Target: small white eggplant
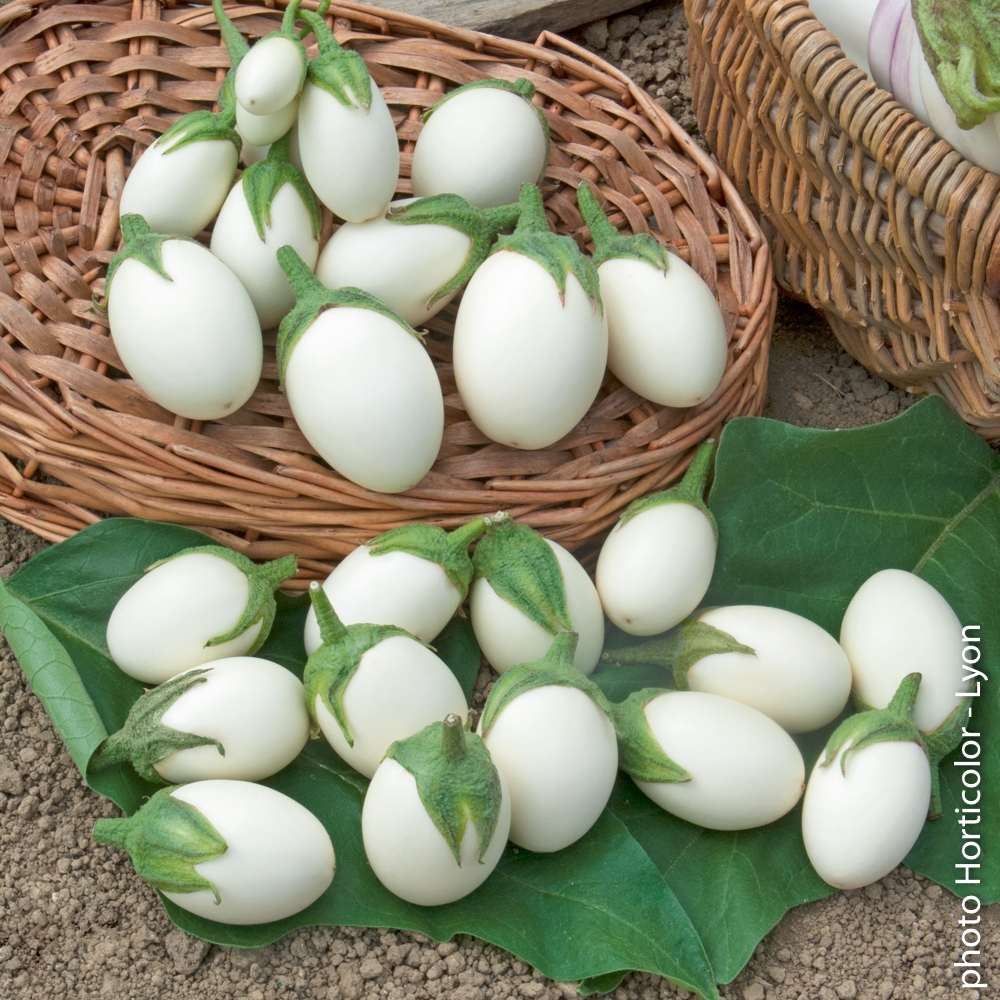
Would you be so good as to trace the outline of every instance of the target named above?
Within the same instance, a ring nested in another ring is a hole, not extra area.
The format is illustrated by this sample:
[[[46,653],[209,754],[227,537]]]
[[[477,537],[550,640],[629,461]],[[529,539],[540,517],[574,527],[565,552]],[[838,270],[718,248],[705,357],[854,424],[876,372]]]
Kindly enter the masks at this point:
[[[792,738],[770,718],[740,702],[705,692],[644,689],[614,707],[616,725],[621,743],[622,769],[632,776],[640,790],[661,808],[689,822],[716,830],[744,830],[774,822],[793,808],[803,792],[805,772],[803,758]]]
[[[418,334],[383,302],[356,288],[326,289],[292,249],[286,246],[278,250],[278,259],[296,293],[297,304],[281,323],[277,347],[279,374],[290,406],[302,433],[321,456],[342,476],[368,489],[385,493],[401,492],[415,486],[433,466],[443,438],[444,410],[439,378]]]
[[[607,321],[601,303],[596,272],[590,260],[582,255],[572,238],[550,233],[539,189],[532,184],[522,187],[520,219],[513,235],[499,238],[491,254],[469,282],[458,310],[454,335],[454,373],[461,398],[473,423],[491,439],[514,448],[539,449],[557,442],[579,422],[592,404],[604,378],[608,344]]]
[[[265,115],[253,114],[243,109],[242,105],[237,105],[236,114],[236,128],[245,141],[255,146],[266,146],[287,135],[296,119],[298,108],[298,98],[271,114]]]
[[[920,680],[920,674],[906,676],[888,708],[851,716],[835,731],[813,769],[803,802],[802,831],[807,855],[819,875],[831,885],[844,889],[860,888],[885,876],[903,860],[923,829],[932,792],[932,768],[913,719],[913,706]]]
[[[356,549],[339,564],[323,583],[323,589],[344,625],[363,623],[394,625],[407,631],[423,642],[431,642],[447,624],[467,595],[474,571],[467,547],[491,524],[509,516],[501,512],[490,517],[473,520],[450,533],[430,524],[411,524],[392,529]],[[305,623],[304,642],[307,655],[319,648],[321,641],[315,610],[310,608]]]
[[[608,367],[622,383],[649,400],[664,406],[684,408],[706,401],[718,387],[726,368],[728,336],[719,303],[703,279],[679,257],[671,254],[651,236],[644,234],[624,238],[606,218],[586,181],[578,186],[578,202],[595,245],[593,262],[598,271],[601,294],[607,316],[609,341]]]
[[[406,901],[423,906],[441,905],[460,899],[478,887],[496,867],[506,844],[511,818],[510,796],[503,775],[495,766],[481,738],[465,731],[460,716],[451,714],[442,722],[433,723],[418,733],[391,746],[366,791],[361,820],[364,849],[374,873],[386,888]]]
[[[445,194],[418,200],[408,199],[391,203],[385,215],[363,223],[344,223],[334,234],[322,252],[316,270],[317,277],[329,288],[355,286],[385,301],[411,326],[418,327],[448,304],[486,258],[497,233],[514,225],[520,210],[516,204],[483,211],[474,208],[457,195]]]
[[[288,6],[281,30],[266,36],[256,43],[242,59],[235,74],[234,87],[236,100],[245,111],[258,116],[269,116],[291,104],[297,97],[305,81],[307,68],[307,55],[302,43],[294,32],[294,22],[299,4],[293,3]]]
[[[694,611],[706,593],[714,571],[717,543],[717,530],[714,518],[702,499],[715,443],[710,440],[700,447],[679,486],[638,499],[629,506],[602,546],[596,570],[596,585],[606,615],[621,631],[640,636],[655,635],[674,627]]]
[[[500,674],[516,665],[542,659],[559,632],[573,630],[580,636],[573,663],[582,674],[591,674],[600,658],[604,640],[604,617],[598,592],[581,564],[564,548],[525,525],[515,524],[509,518],[492,520],[472,559],[477,577],[470,590],[470,617],[477,640],[489,662]]]
[[[149,567],[144,575],[120,598],[112,612],[107,627],[107,645],[112,659],[125,673],[149,685],[160,684],[182,672],[208,662],[256,652],[268,637],[276,611],[274,590],[296,572],[296,557],[289,556],[258,566],[245,557],[225,547],[210,545],[186,549]]]
[[[211,665],[187,671],[144,693],[131,707],[123,728],[100,743],[88,766],[97,770],[128,760],[140,776],[155,784],[191,782],[216,778],[258,781],[271,776],[290,764],[305,746],[309,736],[309,719],[302,682],[287,669],[267,659],[240,656],[215,661]]]
[[[182,417],[200,420],[212,420],[235,413],[255,391],[262,371],[263,349],[260,327],[251,297],[235,274],[203,245],[183,236],[153,234],[140,215],[125,215],[120,219],[125,243],[109,267],[106,287],[108,319],[116,348],[129,374],[149,398]]]
[[[905,675],[915,671],[923,675],[914,715],[918,728],[925,733],[936,730],[952,718],[963,703],[967,683],[963,677],[961,622],[938,590],[914,574],[900,569],[887,569],[874,574],[859,589],[848,606],[841,625],[840,642],[850,662],[856,701],[861,708],[886,708]]]
[[[94,842],[109,844],[126,850],[138,874],[177,905],[205,919],[239,925],[266,923],[291,916],[315,902],[331,885],[335,869],[334,850],[326,829],[308,809],[282,793],[252,782],[221,779],[196,782],[158,791],[132,817],[97,820],[93,833]]]
[[[460,684],[447,665],[417,639],[399,627],[368,624],[343,625],[319,584],[314,582],[309,589],[323,643],[307,661],[304,677],[307,707],[314,722],[313,736],[323,735],[339,756],[366,777],[371,778],[392,742],[408,737],[453,713],[465,720],[469,712]]]
[[[615,729],[609,717],[610,706],[598,687],[575,668],[573,661],[576,633],[562,632],[556,637],[544,658],[506,672],[493,686],[477,728],[509,788],[511,801],[510,841],[526,849],[546,853],[560,850],[582,837],[597,821],[612,792],[617,775],[618,757]]]
[[[277,250],[286,244],[293,247],[308,268],[314,267],[318,257],[321,219],[319,205],[303,174],[288,160],[288,140],[286,136],[272,145],[266,159],[246,169],[227,198],[214,227],[211,243],[211,251],[236,274],[249,294],[263,330],[277,325],[295,304],[295,295],[277,259]]]
[[[300,96],[297,126],[298,147],[304,173],[322,203],[347,222],[362,222],[382,215],[394,193],[399,173],[399,147],[391,115],[379,90],[358,53],[340,48],[326,22],[311,11],[301,11],[299,16],[313,28],[319,47],[319,56],[309,63],[307,80]]]
[[[531,103],[536,88],[527,80],[522,78],[514,82],[491,79],[479,80],[450,92],[423,114],[423,126],[414,149],[411,169],[414,193],[420,197],[451,192],[480,208],[492,208],[516,201],[522,184],[541,183],[548,162],[550,141],[548,125],[543,111]]]

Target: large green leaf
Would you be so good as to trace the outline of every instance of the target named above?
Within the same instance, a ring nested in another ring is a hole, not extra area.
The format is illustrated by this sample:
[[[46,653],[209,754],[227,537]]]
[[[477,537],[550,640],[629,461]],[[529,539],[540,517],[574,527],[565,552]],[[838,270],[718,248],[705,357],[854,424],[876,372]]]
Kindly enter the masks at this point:
[[[367,864],[360,835],[360,813],[367,781],[342,762],[324,742],[311,743],[293,763],[265,783],[304,803],[329,829],[337,857],[337,874],[329,891],[304,912],[274,924],[239,927],[203,920],[164,900],[173,921],[190,932],[218,943],[251,947],[266,944],[294,928],[314,924],[396,927],[417,930],[441,941],[467,932],[506,948],[554,978],[565,980],[604,976],[636,968],[661,974],[706,997],[716,997],[714,978],[701,943],[683,909],[646,854],[620,821],[607,811],[584,839],[553,856],[508,848],[497,869],[475,894],[447,907],[423,908],[404,903],[382,887]],[[111,519],[88,528],[30,561],[9,580],[9,593],[0,594],[0,623],[23,652],[26,672],[59,680],[37,691],[64,738],[77,740],[76,758],[82,766],[105,733],[119,728],[142,689],[108,659],[105,626],[115,603],[149,564],[206,539],[185,528],[125,519]],[[301,675],[305,660],[302,634],[308,599],[279,596],[275,627],[259,653]],[[480,655],[468,622],[456,617],[433,643],[468,691],[474,683]],[[91,785],[131,814],[153,790],[126,764],[87,776]],[[28,642],[20,641],[19,622],[29,616],[36,626]]]

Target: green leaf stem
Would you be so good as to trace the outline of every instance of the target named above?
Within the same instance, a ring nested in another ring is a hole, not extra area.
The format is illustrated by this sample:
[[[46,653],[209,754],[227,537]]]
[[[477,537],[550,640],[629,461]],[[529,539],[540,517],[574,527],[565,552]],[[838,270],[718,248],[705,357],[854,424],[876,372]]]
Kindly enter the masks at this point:
[[[632,259],[646,263],[655,268],[667,272],[669,265],[669,252],[649,234],[639,234],[625,237],[608,221],[588,183],[584,180],[577,189],[577,202],[595,245],[595,251],[592,258],[595,268],[599,268],[602,263],[610,259]]]

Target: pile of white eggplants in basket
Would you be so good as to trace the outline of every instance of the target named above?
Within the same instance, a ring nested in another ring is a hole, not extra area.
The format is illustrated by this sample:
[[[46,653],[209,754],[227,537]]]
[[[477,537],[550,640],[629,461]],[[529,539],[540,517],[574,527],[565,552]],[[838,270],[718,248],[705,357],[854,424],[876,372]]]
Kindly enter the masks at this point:
[[[146,150],[128,175],[120,201],[123,246],[109,266],[104,295],[112,337],[126,371],[150,398],[181,417],[202,421],[220,420],[237,412],[258,388],[263,358],[262,331],[278,327],[276,346],[279,379],[296,423],[310,445],[336,472],[365,488],[390,494],[412,488],[429,472],[441,448],[445,421],[441,383],[417,330],[462,291],[453,338],[454,375],[463,407],[476,427],[490,440],[519,449],[544,449],[568,435],[594,403],[607,371],[654,404],[684,408],[707,401],[720,384],[727,361],[727,331],[717,300],[697,273],[648,234],[625,237],[608,221],[590,184],[580,175],[578,206],[595,246],[593,258],[550,229],[539,187],[551,152],[547,121],[528,80],[483,79],[448,92],[428,110],[412,155],[412,197],[392,201],[399,181],[400,151],[392,115],[359,53],[341,48],[322,16],[290,2],[280,29],[249,48],[217,1],[213,5],[234,66],[219,90],[219,112],[198,111],[181,118]],[[341,222],[320,253],[321,203]],[[309,61],[301,37],[313,33],[319,54]],[[209,248],[195,239],[214,221]],[[247,166],[233,184],[240,155]]]
[[[599,552],[595,584],[570,552],[501,511],[451,530],[419,522],[392,529],[346,556],[322,585],[313,582],[303,639],[307,659],[302,682],[286,668],[256,656],[275,616],[274,590],[296,570],[293,555],[261,566],[221,546],[188,549],[152,567],[118,602],[107,625],[107,648],[120,669],[152,687],[136,701],[123,728],[100,744],[89,767],[99,770],[127,760],[141,776],[164,787],[130,818],[99,820],[94,839],[128,849],[137,871],[181,907],[220,922],[255,923],[279,919],[309,906],[332,885],[335,852],[323,825],[302,804],[258,783],[294,761],[312,732],[369,781],[362,806],[361,832],[368,863],[384,887],[423,907],[449,903],[473,891],[489,876],[508,843],[541,854],[561,851],[585,835],[603,812],[621,768],[657,806],[690,823],[716,830],[742,830],[776,822],[804,796],[801,833],[818,874],[834,886],[854,888],[881,878],[905,857],[927,818],[939,814],[938,764],[960,739],[965,715],[961,624],[942,596],[915,574],[889,567],[866,580],[848,606],[838,642],[817,624],[785,610],[763,606],[700,607],[714,572],[718,531],[703,496],[714,444],[705,443],[676,487],[633,502]],[[430,645],[467,600],[467,616],[495,678],[477,722],[455,675]],[[589,676],[603,660],[602,673],[636,664],[664,666],[673,676],[673,687],[641,690],[615,704]],[[791,735],[826,727],[843,713],[852,690],[859,710],[837,726],[806,785],[804,759]],[[606,617],[627,634],[656,638],[603,651]]]

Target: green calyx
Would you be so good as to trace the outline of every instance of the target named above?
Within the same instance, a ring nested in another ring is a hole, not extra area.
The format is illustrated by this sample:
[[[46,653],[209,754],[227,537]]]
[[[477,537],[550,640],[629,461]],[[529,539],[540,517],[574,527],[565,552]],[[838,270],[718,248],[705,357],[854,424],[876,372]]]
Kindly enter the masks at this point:
[[[557,634],[545,656],[538,661],[518,665],[503,673],[494,684],[483,710],[479,725],[480,734],[485,737],[506,707],[519,696],[537,688],[549,686],[559,686],[575,688],[588,696],[610,718],[612,714],[612,706],[597,684],[581,673],[572,663],[578,641],[578,633],[570,631]]]
[[[307,10],[300,10],[298,16],[307,23],[315,35],[319,50],[318,56],[309,62],[307,72],[309,80],[315,85],[328,92],[345,107],[362,109],[367,113],[370,108],[372,97],[372,79],[360,54],[352,50],[344,50],[336,40],[333,33],[320,15]]]
[[[473,520],[449,533],[436,526],[423,523],[408,524],[389,530],[368,543],[371,556],[378,556],[391,552],[403,552],[440,564],[464,602],[474,574],[474,567],[468,553],[468,546],[483,534],[490,525],[510,516],[505,511],[497,514]]]
[[[307,708],[310,713],[312,738],[320,738],[321,732],[316,717],[316,698],[318,697],[336,721],[349,746],[354,747],[354,738],[349,726],[343,704],[343,696],[365,653],[385,639],[395,636],[403,636],[420,641],[403,629],[393,626],[366,624],[344,625],[338,617],[321,585],[314,581],[310,586],[309,594],[317,618],[322,644],[307,660],[303,677]]]
[[[224,634],[211,639],[205,644],[209,647],[217,646],[235,639],[256,623],[262,622],[259,633],[246,655],[252,655],[259,650],[268,637],[274,621],[276,610],[274,591],[297,571],[297,557],[291,555],[259,565],[253,562],[245,556],[225,546],[208,545],[185,549],[168,558],[160,561],[147,568],[147,572],[165,563],[182,556],[196,553],[212,555],[225,560],[237,568],[247,577],[249,588],[247,603],[240,618],[231,630]]]
[[[987,116],[1000,111],[1000,4],[995,0],[911,0],[913,15],[924,54],[942,92],[955,114],[960,127],[967,130],[983,122]]]
[[[489,254],[491,246],[498,233],[515,225],[521,212],[518,204],[478,210],[459,195],[447,193],[422,198],[405,206],[394,206],[390,204],[386,217],[390,222],[401,225],[442,225],[465,234],[472,241],[466,258],[460,271],[431,295],[427,302],[427,307],[465,284]]]
[[[93,829],[93,841],[118,847],[127,852],[137,873],[157,889],[165,892],[188,893],[206,889],[212,892],[217,903],[221,901],[217,888],[195,871],[195,865],[212,860],[224,854],[229,849],[224,839],[199,810],[171,794],[172,789],[160,789],[132,817],[98,820]]]
[[[536,90],[533,84],[525,78],[519,78],[513,82],[492,78],[488,78],[470,83],[454,89],[445,95],[423,113],[422,120],[425,124],[437,109],[456,96],[468,91],[482,89],[496,89],[515,94],[525,100],[533,109],[542,127],[545,137],[545,157],[538,183],[543,179],[549,161],[551,146],[551,135],[547,119],[542,109],[533,103]]]
[[[185,146],[201,141],[224,140],[232,142],[238,153],[242,150],[242,139],[235,128],[235,108],[227,108],[215,113],[202,109],[188,114],[181,118],[162,134],[158,142],[165,156]],[[220,102],[225,88],[225,82],[220,92]]]
[[[619,767],[636,780],[653,783],[679,783],[691,780],[691,775],[670,758],[666,754],[652,733],[645,715],[645,706],[656,697],[668,692],[664,689],[648,688],[632,693],[624,702],[611,705],[611,717],[615,728],[619,746]]]
[[[955,708],[938,728],[928,733],[921,732],[922,741],[930,762],[932,782],[932,791],[928,819],[933,820],[940,818],[942,811],[940,796],[940,765],[943,759],[956,749],[963,739],[963,727],[968,719],[968,712],[971,699],[965,698]]]
[[[560,299],[564,302],[567,276],[571,272],[579,281],[585,293],[603,313],[603,307],[596,268],[591,260],[582,253],[573,238],[551,232],[545,213],[540,189],[535,185],[522,185],[520,199],[520,217],[512,235],[498,237],[490,255],[504,251],[515,252],[534,260],[552,276],[560,293]]]
[[[290,133],[270,145],[266,159],[254,163],[243,172],[241,179],[245,198],[260,240],[265,241],[265,227],[271,227],[271,206],[277,193],[286,183],[291,185],[300,196],[309,214],[314,238],[319,239],[321,227],[321,210],[316,196],[301,170],[289,158]]]
[[[211,666],[185,672],[146,692],[134,703],[121,729],[101,742],[88,764],[96,772],[120,762],[128,761],[142,778],[154,784],[162,785],[166,783],[153,765],[180,750],[213,744],[221,755],[225,757],[225,749],[218,740],[181,731],[162,725],[162,716],[173,703],[193,686],[206,682]]]
[[[473,558],[475,575],[486,579],[497,595],[551,634],[573,630],[573,625],[568,608],[563,575],[554,551],[540,534],[526,525],[515,523],[508,517],[491,522],[477,545]]]
[[[599,267],[605,261],[615,258],[634,259],[666,272],[669,266],[669,252],[649,234],[641,234],[625,237],[608,220],[587,182],[582,181],[577,190],[578,205],[595,244],[595,249],[592,260],[595,267]]]
[[[631,503],[621,515],[620,522],[623,525],[638,515],[648,510],[670,503],[686,503],[695,507],[703,513],[710,522],[717,544],[718,540],[718,530],[714,516],[703,499],[706,484],[711,467],[711,460],[715,445],[713,439],[709,439],[700,446],[680,483],[670,489],[641,497]]]
[[[170,275],[165,271],[162,260],[162,244],[168,240],[183,240],[194,243],[198,242],[186,236],[153,233],[143,216],[132,213],[122,216],[120,223],[123,235],[123,246],[109,264],[105,288],[105,301],[109,297],[113,278],[121,264],[127,259],[135,259],[166,280],[172,281]]]
[[[277,258],[296,296],[296,303],[280,324],[276,349],[279,378],[283,384],[288,361],[297,342],[320,314],[330,308],[340,307],[365,308],[380,314],[396,323],[406,332],[422,342],[422,338],[404,319],[382,300],[358,288],[348,287],[332,290],[324,286],[291,246],[286,245],[277,250]]]
[[[461,866],[461,846],[467,825],[471,821],[478,835],[478,859],[480,864],[494,836],[499,818],[502,796],[499,774],[482,739],[464,728],[461,717],[452,713],[443,722],[433,723],[417,734],[392,744],[385,754],[413,775],[421,801],[428,815],[447,843],[457,863]]]
[[[220,34],[230,59],[231,66],[224,79],[217,98],[221,114],[225,116],[230,128],[235,125],[236,102],[234,86],[235,75],[240,62],[249,50],[248,44],[224,10],[222,0],[212,0],[213,11],[220,30]],[[237,151],[242,149],[242,140],[238,135]]]
[[[688,690],[688,672],[698,662],[709,655],[734,652],[756,657],[755,649],[738,642],[733,636],[704,622],[690,618],[684,620],[664,637],[636,645],[606,650],[601,657],[602,662],[618,666],[637,665],[649,665],[662,667],[672,672],[677,690]]]

